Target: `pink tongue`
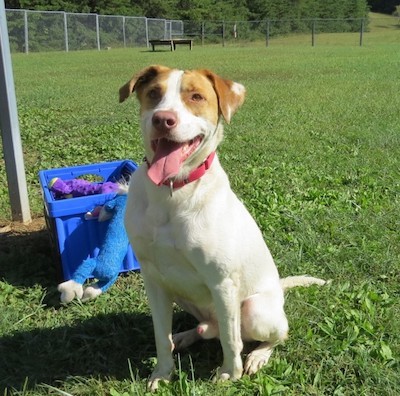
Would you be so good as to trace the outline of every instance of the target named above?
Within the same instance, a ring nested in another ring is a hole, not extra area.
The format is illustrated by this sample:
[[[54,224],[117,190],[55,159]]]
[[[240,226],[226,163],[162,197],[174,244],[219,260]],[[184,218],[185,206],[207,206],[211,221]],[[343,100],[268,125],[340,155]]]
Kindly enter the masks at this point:
[[[155,184],[160,185],[169,179],[174,177],[178,174],[183,161],[182,152],[182,144],[165,139],[160,139],[158,143],[155,155],[147,173],[149,177]]]

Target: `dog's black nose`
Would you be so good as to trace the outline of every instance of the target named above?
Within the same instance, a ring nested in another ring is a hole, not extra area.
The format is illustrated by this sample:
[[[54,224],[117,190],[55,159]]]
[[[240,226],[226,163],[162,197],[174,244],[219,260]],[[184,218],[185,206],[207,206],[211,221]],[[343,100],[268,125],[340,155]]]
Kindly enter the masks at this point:
[[[153,125],[157,130],[161,131],[168,132],[177,125],[177,116],[175,112],[171,111],[158,111],[153,115],[152,120]]]

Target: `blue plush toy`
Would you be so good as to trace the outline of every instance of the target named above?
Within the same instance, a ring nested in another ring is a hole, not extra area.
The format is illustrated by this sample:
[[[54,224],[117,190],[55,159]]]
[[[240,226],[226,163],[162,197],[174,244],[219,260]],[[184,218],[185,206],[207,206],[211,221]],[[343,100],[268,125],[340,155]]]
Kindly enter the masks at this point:
[[[68,303],[77,298],[83,301],[97,297],[115,283],[119,273],[121,263],[126,254],[128,245],[128,239],[124,225],[124,218],[127,195],[118,195],[118,196],[105,204],[99,216],[99,221],[102,221],[112,216],[107,229],[103,244],[97,257],[86,259],[76,270],[70,280],[59,284],[58,289],[61,293],[61,302]],[[95,277],[98,281],[94,284],[83,289],[83,283],[91,276]]]

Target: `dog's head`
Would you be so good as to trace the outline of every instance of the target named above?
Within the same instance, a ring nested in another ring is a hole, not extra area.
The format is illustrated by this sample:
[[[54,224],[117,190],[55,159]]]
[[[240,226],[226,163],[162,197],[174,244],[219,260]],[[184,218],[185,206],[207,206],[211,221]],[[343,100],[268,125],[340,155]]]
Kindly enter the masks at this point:
[[[222,138],[222,126],[220,122],[221,116],[229,123],[233,114],[244,101],[245,89],[242,85],[222,78],[207,70],[189,70],[185,71],[159,66],[151,66],[141,71],[119,89],[121,103],[135,91],[139,100],[141,108],[141,123],[147,159],[150,165],[148,175],[153,182],[159,185],[171,179],[183,180],[194,169],[201,164],[210,153],[215,151]]]

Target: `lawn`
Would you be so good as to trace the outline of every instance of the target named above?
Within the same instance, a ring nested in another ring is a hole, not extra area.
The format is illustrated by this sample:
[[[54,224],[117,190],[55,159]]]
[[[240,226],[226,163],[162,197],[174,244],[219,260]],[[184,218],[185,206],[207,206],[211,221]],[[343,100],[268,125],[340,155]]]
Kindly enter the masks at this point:
[[[142,67],[157,63],[184,68],[206,67],[247,87],[247,100],[225,131],[225,139],[219,150],[219,157],[230,178],[232,186],[256,219],[273,254],[282,276],[305,273],[331,280],[329,286],[294,289],[287,294],[286,310],[291,328],[289,340],[276,349],[267,367],[254,377],[246,377],[234,383],[213,384],[209,379],[223,358],[218,341],[199,343],[176,357],[177,372],[175,381],[160,388],[160,395],[399,395],[400,318],[399,289],[400,236],[400,129],[399,30],[395,27],[378,33],[389,39],[379,41],[380,35],[366,34],[363,48],[352,38],[340,45],[330,44],[329,37],[320,35],[315,46],[299,44],[296,38],[275,39],[267,49],[263,44],[246,47],[195,46],[192,52],[180,47],[174,54],[167,51],[151,52],[138,49],[61,53],[18,54],[12,57],[31,208],[35,221],[32,227],[11,224],[4,166],[0,158],[0,388],[4,395],[144,395],[146,379],[154,365],[155,351],[151,320],[140,274],[134,273],[121,277],[109,291],[94,301],[61,306],[57,290],[56,270],[42,217],[42,203],[37,174],[38,170],[128,158],[140,163],[143,155],[138,127],[138,108],[134,99],[118,105],[117,89]],[[186,329],[194,323],[189,316],[177,310],[174,322],[174,330]]]

